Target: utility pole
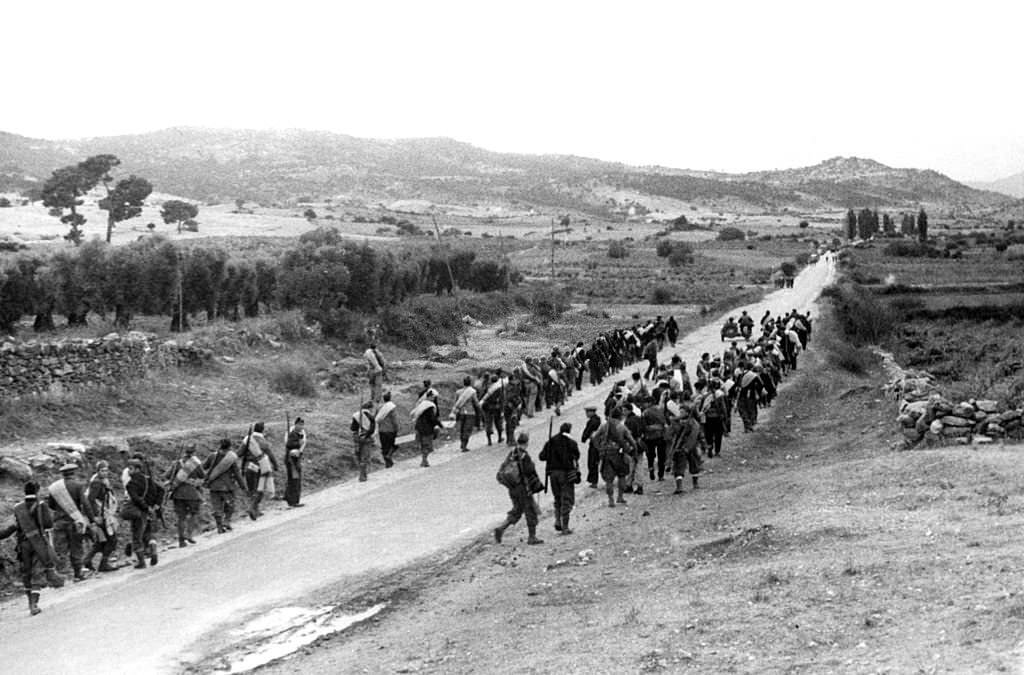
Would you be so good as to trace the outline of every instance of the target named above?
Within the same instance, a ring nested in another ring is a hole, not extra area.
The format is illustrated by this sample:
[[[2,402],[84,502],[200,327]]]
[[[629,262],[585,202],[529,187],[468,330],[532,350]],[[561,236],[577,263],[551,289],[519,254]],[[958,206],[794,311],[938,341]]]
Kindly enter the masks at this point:
[[[550,275],[551,281],[553,284],[555,279],[554,262],[554,252],[555,240],[554,223],[555,221],[553,216],[551,219],[551,240],[550,263]]]

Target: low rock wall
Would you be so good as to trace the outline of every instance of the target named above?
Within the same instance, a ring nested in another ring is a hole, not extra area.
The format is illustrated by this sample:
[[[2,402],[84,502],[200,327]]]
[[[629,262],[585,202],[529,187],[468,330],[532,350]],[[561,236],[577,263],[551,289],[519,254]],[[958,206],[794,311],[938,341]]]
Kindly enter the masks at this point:
[[[176,367],[200,365],[212,358],[212,352],[191,342],[179,343],[173,340],[162,340],[151,334],[132,332],[125,335],[112,334],[96,339],[72,339],[49,342],[30,341],[22,343],[7,341],[0,344],[0,397],[8,399],[21,397],[26,395],[65,391],[88,385],[108,385],[143,376],[150,372]]]
[[[929,445],[986,443],[1005,438],[1024,440],[1024,410],[1000,404],[998,401],[973,399],[967,401],[953,402],[944,397],[931,374],[925,371],[900,368],[889,354],[882,353],[883,361],[890,376],[886,389],[887,395],[898,403],[898,422],[907,448],[922,443]]]

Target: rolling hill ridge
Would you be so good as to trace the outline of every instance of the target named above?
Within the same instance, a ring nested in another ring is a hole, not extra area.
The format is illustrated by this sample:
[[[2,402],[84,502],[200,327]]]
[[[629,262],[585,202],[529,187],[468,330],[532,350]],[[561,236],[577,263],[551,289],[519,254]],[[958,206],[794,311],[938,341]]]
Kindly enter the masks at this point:
[[[607,216],[610,194],[626,195],[638,204],[651,197],[744,212],[839,209],[867,207],[940,209],[961,215],[980,214],[1003,206],[1012,199],[1003,194],[971,188],[932,170],[891,168],[870,159],[836,157],[810,167],[739,174],[728,174],[657,167],[637,167],[576,156],[496,153],[448,138],[364,139],[335,133],[299,130],[218,130],[178,127],[142,134],[64,141],[37,140],[0,131],[0,191],[23,191],[40,184],[55,169],[103,152],[121,157],[123,170],[148,177],[160,191],[212,204],[242,199],[266,203],[283,203],[306,197],[317,199],[342,195],[372,201],[419,199],[448,204],[517,204],[552,210],[574,210]]]

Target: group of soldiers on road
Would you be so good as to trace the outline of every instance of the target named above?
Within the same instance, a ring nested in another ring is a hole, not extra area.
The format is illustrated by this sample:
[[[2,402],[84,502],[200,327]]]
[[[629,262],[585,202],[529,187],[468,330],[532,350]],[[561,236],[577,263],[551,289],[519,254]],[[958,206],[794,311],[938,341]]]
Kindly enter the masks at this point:
[[[784,374],[794,368],[811,335],[811,316],[792,311],[780,317],[763,316],[760,338],[732,341],[721,355],[704,354],[691,371],[679,356],[659,364],[659,352],[676,344],[680,330],[673,316],[601,333],[589,346],[582,342],[554,349],[545,358],[525,357],[511,368],[485,371],[476,379],[466,376],[447,413],[464,453],[474,432],[483,429],[488,446],[505,443],[510,449],[502,465],[518,478],[506,484],[513,507],[493,535],[499,543],[506,529],[526,516],[530,544],[543,543],[536,533],[540,511],[534,495],[550,486],[554,500],[555,531],[571,535],[570,519],[575,503],[575,486],[584,481],[596,491],[603,480],[609,508],[626,503],[625,494],[643,495],[646,481],[663,481],[668,474],[675,482],[675,494],[681,494],[687,474],[696,490],[704,459],[718,456],[732,428],[733,411],[738,412],[745,432],[754,430],[759,407],[770,406]],[[110,463],[100,460],[89,480],[78,479],[79,465],[67,462],[44,493],[34,480],[24,484],[25,499],[14,508],[14,522],[0,531],[0,539],[15,535],[24,588],[32,615],[40,612],[35,570],[38,561],[48,586],[64,585],[54,547],[66,550],[75,582],[90,572],[114,572],[119,522],[131,525],[131,540],[123,551],[139,570],[159,562],[153,527],[163,521],[163,510],[168,500],[174,508],[179,548],[193,544],[205,489],[218,534],[232,530],[237,488],[249,497],[246,512],[253,521],[263,516],[262,503],[276,494],[275,473],[284,472],[284,499],[289,507],[300,507],[306,434],[304,420],[297,418],[288,425],[282,457],[276,456],[261,421],[250,426],[240,443],[224,438],[215,452],[202,459],[189,447],[161,477],[140,453],[126,457],[119,491],[114,488]],[[365,355],[371,395],[352,416],[351,427],[360,482],[367,479],[378,441],[386,468],[393,466],[400,421],[397,407],[383,387],[387,366],[374,343]],[[528,449],[529,436],[518,429],[520,421],[551,409],[557,416],[587,378],[594,387],[637,363],[631,376],[614,381],[602,406],[587,406],[580,442],[588,444],[584,464],[570,421],[561,422],[539,452],[547,480],[541,481]],[[438,390],[425,380],[409,416],[422,466],[427,468],[438,435],[445,432]]]

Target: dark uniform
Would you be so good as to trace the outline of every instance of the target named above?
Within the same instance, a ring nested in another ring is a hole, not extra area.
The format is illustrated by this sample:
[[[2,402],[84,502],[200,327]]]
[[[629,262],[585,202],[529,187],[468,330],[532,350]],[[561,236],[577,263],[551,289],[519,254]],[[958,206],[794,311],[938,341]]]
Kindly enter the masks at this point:
[[[509,496],[512,502],[512,509],[507,513],[506,520],[492,532],[497,543],[501,543],[503,535],[506,529],[517,522],[525,515],[529,533],[528,544],[540,544],[544,542],[536,537],[536,528],[539,518],[539,510],[533,494],[543,490],[543,485],[539,479],[533,462],[526,450],[526,446],[529,440],[526,434],[521,433],[517,439],[517,444],[510,452],[510,457],[518,462],[520,479],[518,483],[511,487],[507,487]]]
[[[601,425],[602,420],[596,413],[596,407],[586,407],[585,411],[595,413],[588,417],[584,430],[581,436],[581,442],[587,443],[589,440],[587,463],[587,482],[593,488],[597,488],[597,484],[599,479],[599,467],[600,459],[599,452],[592,439],[594,434]]]
[[[209,490],[211,510],[215,519],[218,532],[222,533],[231,530],[231,520],[234,512],[235,486],[244,492],[246,488],[238,464],[237,456],[230,448],[231,443],[227,438],[221,441],[219,450],[204,462],[203,469],[207,478],[205,483]],[[218,473],[213,473],[226,458],[230,463],[227,468],[221,467]]]
[[[569,525],[570,515],[575,502],[575,481],[571,477],[578,477],[578,463],[580,456],[578,444],[568,434],[572,427],[566,423],[562,425],[561,431],[547,442],[539,455],[540,460],[546,462],[546,472],[550,478],[554,501],[555,521],[555,529],[565,534],[572,534]]]
[[[74,466],[61,468],[62,479],[50,485],[48,504],[54,515],[53,529],[56,546],[61,550],[66,548],[75,580],[83,580],[84,544],[88,526],[92,524],[94,515],[91,502],[88,498],[88,490],[85,483],[73,479]],[[69,513],[63,509],[53,495],[54,489],[58,482],[62,482],[79,514]]]
[[[45,533],[53,528],[54,523],[51,511],[45,503],[39,503],[37,497],[38,485],[31,481],[25,485],[25,500],[14,507],[14,523],[0,529],[0,540],[16,534],[16,551],[20,564],[23,584],[29,604],[30,612],[34,615],[41,611],[38,606],[39,592],[33,589],[33,570],[36,560],[42,564],[48,582],[51,586],[58,587],[64,585],[64,580],[56,571],[56,557]]]

